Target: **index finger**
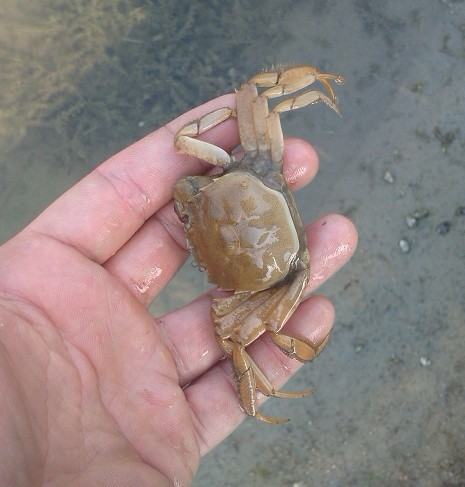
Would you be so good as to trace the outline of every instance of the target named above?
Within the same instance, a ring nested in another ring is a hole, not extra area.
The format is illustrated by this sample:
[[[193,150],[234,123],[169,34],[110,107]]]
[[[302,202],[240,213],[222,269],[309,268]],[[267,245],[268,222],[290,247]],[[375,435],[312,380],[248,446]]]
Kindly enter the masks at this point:
[[[176,181],[185,175],[203,172],[207,165],[191,157],[177,153],[174,148],[173,139],[174,135],[184,124],[220,107],[235,107],[235,97],[232,93],[210,101],[186,113],[110,158],[65,193],[31,223],[26,229],[48,235],[77,249],[90,259],[102,263],[114,254],[143,224],[151,215],[168,202],[172,195],[172,189]],[[229,151],[239,143],[237,128],[235,121],[227,121],[205,134],[202,138]]]

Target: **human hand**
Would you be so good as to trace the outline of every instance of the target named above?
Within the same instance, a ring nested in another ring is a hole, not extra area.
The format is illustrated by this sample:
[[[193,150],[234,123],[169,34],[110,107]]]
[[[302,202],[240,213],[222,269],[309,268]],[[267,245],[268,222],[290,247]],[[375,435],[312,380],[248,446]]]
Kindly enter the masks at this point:
[[[184,307],[154,320],[146,308],[186,259],[185,237],[171,200],[173,186],[180,177],[206,170],[205,164],[174,152],[173,134],[187,122],[217,108],[234,105],[234,95],[225,95],[185,114],[106,161],[55,202],[18,235],[0,248],[0,435],[3,445],[0,467],[0,485],[189,485],[202,455],[227,436],[245,417],[239,406],[230,361],[223,361],[210,319],[210,299],[208,293]],[[356,247],[357,235],[352,223],[340,215],[326,215],[306,228],[312,269],[306,296],[348,261]],[[319,345],[329,333],[335,316],[332,305],[325,297],[313,296],[303,301],[285,328]],[[294,190],[309,182],[316,174],[318,162],[315,152],[305,141],[290,139],[286,141],[284,174]],[[300,367],[274,348],[264,336],[248,348],[262,369],[278,388]],[[235,121],[227,121],[201,137],[230,151],[239,142]]]

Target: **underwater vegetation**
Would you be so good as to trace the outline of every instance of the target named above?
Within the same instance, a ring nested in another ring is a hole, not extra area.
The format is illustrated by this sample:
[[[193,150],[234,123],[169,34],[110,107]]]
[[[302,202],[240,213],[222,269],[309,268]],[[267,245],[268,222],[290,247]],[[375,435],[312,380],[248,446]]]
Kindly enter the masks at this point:
[[[47,0],[35,5],[25,0],[5,0],[4,14],[0,23],[0,61],[2,68],[0,75],[0,139],[10,146],[20,140],[30,128],[51,129],[54,133],[55,146],[60,147],[60,161],[71,161],[100,158],[111,153],[188,108],[215,95],[235,88],[244,72],[255,68],[256,53],[251,49],[258,29],[264,33],[260,37],[260,63],[274,61],[273,47],[279,43],[280,37],[276,35],[280,9],[279,2],[272,0],[269,9],[250,9],[246,2],[239,0],[225,4],[217,0],[207,2],[111,0]]]

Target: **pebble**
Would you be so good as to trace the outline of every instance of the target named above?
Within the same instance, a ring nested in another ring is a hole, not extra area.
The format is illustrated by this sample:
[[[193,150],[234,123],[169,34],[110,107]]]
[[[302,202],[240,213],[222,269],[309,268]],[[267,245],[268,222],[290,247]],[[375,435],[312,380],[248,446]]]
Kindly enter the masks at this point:
[[[436,228],[436,232],[440,235],[445,235],[450,232],[451,226],[451,222],[447,221],[443,221],[445,222],[441,222]]]
[[[418,222],[418,220],[412,216],[407,216],[406,219],[406,223],[409,228],[412,228],[416,226]]]
[[[412,217],[418,220],[425,218],[427,218],[430,214],[429,210],[425,209],[417,209],[412,213]]]
[[[393,175],[390,171],[386,170],[383,176],[384,181],[390,184],[393,184],[395,180],[394,176]]]
[[[410,243],[405,239],[401,239],[398,243],[399,249],[400,247],[401,252],[405,253],[409,253],[411,248]]]
[[[406,217],[406,223],[409,228],[412,228],[416,226],[420,220],[428,217],[430,213],[429,210],[425,209],[417,209]]]
[[[427,367],[427,366],[431,365],[431,362],[428,358],[424,357],[420,357],[420,363],[423,367]]]

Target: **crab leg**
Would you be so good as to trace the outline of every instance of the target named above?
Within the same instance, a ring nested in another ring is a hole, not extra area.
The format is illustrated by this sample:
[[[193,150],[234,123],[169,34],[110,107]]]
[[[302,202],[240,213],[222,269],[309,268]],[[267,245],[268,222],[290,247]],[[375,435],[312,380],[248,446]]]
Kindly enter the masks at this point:
[[[281,398],[299,398],[304,397],[310,395],[312,391],[310,389],[306,389],[301,391],[277,391],[265,375],[253,360],[249,357],[249,361],[253,372],[255,376],[256,387],[260,392],[266,396],[269,396]]]
[[[308,274],[305,269],[296,274],[295,279],[277,288],[273,288],[254,293],[243,293],[223,298],[214,298],[212,305],[212,318],[215,324],[218,342],[227,355],[232,357],[239,395],[242,407],[247,414],[266,422],[279,423],[284,421],[280,418],[271,418],[260,414],[256,407],[256,390],[268,396],[285,398],[302,397],[309,394],[308,390],[295,392],[277,391],[264,374],[244,349],[259,336],[266,331],[270,332],[271,339],[286,354],[302,361],[311,360],[324,347],[324,343],[318,347],[304,340],[278,333],[300,302],[300,298],[308,280]]]
[[[302,270],[297,276],[295,280],[289,285],[285,295],[275,306],[267,316],[266,321],[266,327],[269,333],[271,340],[288,356],[303,362],[311,361],[319,354],[329,340],[329,335],[319,344],[314,344],[308,340],[291,336],[280,332],[287,320],[292,314],[294,310],[300,302],[300,298],[308,280],[308,274],[306,270]],[[289,299],[293,306],[282,306],[281,302],[285,302],[285,299]]]
[[[338,74],[320,72],[317,68],[309,65],[300,65],[285,69],[258,73],[249,80],[249,83],[253,83],[260,87],[269,88],[261,94],[269,98],[273,98],[293,93],[306,87],[312,84],[316,81],[320,81],[327,91],[333,103],[336,103],[336,97],[330,81],[334,81],[338,84],[344,83],[344,78]]]
[[[233,300],[232,297],[218,298],[213,299],[211,311],[217,335],[222,339],[229,339],[247,346],[251,343],[266,330],[278,334],[298,305],[303,291],[308,281],[308,273],[305,269],[297,273],[293,281],[287,282],[279,287],[268,289],[251,294],[244,300]]]
[[[297,398],[304,397],[312,393],[310,389],[299,391],[282,391],[276,390],[272,384],[246,351],[245,349],[243,353],[247,355],[247,360],[252,370],[254,376],[256,387],[263,395],[281,398]],[[229,356],[231,356],[233,352],[234,342],[230,340],[218,337],[218,342],[225,353]]]
[[[206,161],[211,164],[226,167],[232,162],[231,156],[225,151],[219,147],[204,141],[198,140],[194,138],[236,115],[232,109],[225,107],[216,110],[205,115],[198,119],[188,123],[179,130],[175,136],[175,147],[179,151]]]
[[[254,125],[258,148],[259,152],[266,152],[270,150],[270,139],[268,131],[267,122],[267,118],[269,114],[268,103],[266,96],[258,96],[254,101],[252,106]]]
[[[267,313],[265,320],[267,330],[276,333],[280,331],[288,320],[292,315],[297,307],[300,303],[300,299],[308,281],[308,270],[303,270],[297,273],[293,281],[289,282],[281,287],[283,290],[281,296],[277,295],[273,301],[271,309]]]
[[[245,413],[267,423],[274,424],[278,424],[287,423],[290,419],[264,415],[257,410],[257,387],[260,391],[262,384],[261,379],[264,378],[266,383],[269,387],[267,395],[276,395],[277,397],[289,397],[284,394],[281,396],[274,389],[260,370],[259,381],[255,380],[257,379],[256,369],[259,370],[246,351],[244,346],[229,340],[221,340],[220,344],[227,354],[232,356],[235,377],[241,406]],[[291,397],[303,397],[307,391],[303,391],[300,395]]]
[[[256,85],[252,83],[245,83],[237,93],[237,113],[239,130],[242,147],[247,152],[256,152],[265,153],[270,151],[274,154],[273,161],[280,162],[282,157],[283,137],[278,118],[274,116],[270,117],[267,98],[262,95],[258,96]]]
[[[278,164],[282,163],[284,148],[284,141],[283,134],[281,126],[280,119],[278,112],[273,111],[268,115],[267,120],[267,127],[268,135],[270,142],[270,148],[271,158],[273,162]]]
[[[281,424],[287,422],[287,418],[276,417],[263,415],[257,408],[257,390],[267,396],[282,398],[297,398],[304,397],[310,394],[312,390],[292,391],[277,391],[261,370],[251,358],[247,352],[244,346],[231,340],[219,339],[219,342],[225,352],[232,357],[233,366],[238,390],[240,403],[242,408],[246,414],[262,421],[273,424]]]
[[[245,83],[236,94],[236,107],[239,132],[241,144],[245,152],[253,152],[258,150],[258,143],[255,130],[254,115],[252,110],[253,102],[257,98],[258,94],[256,86],[251,83]]]
[[[260,152],[270,151],[272,161],[276,163],[282,163],[284,146],[282,130],[278,113],[292,110],[322,101],[339,114],[336,95],[330,81],[334,81],[341,85],[344,81],[343,77],[337,74],[320,72],[317,68],[307,65],[303,65],[281,70],[258,73],[249,80],[247,90],[255,93],[255,99],[248,99],[249,104],[253,100],[253,123],[257,140],[256,145]],[[313,90],[291,98],[280,103],[274,108],[271,114],[268,113],[268,103],[262,98],[273,98],[294,93],[314,83],[315,81],[319,81],[327,91],[330,97],[319,91]],[[260,87],[268,88],[261,95],[257,96],[256,88],[252,91],[251,84]],[[249,128],[250,126],[250,114],[249,116]]]
[[[329,335],[327,335],[321,344],[315,344],[305,339],[298,338],[283,334],[270,332],[269,334],[273,342],[288,356],[296,359],[302,362],[307,362],[313,360],[322,350],[326,345],[329,340]]]
[[[340,116],[340,112],[337,106],[330,98],[320,91],[312,91],[306,92],[294,97],[292,97],[278,104],[272,111],[276,113],[280,113],[293,110],[307,106],[313,104],[320,102],[324,103],[332,109]]]
[[[274,116],[270,117],[267,98],[262,95],[257,95],[257,90],[255,84],[245,84],[237,94],[238,122],[242,146],[246,152],[272,153],[272,160],[275,162],[280,162],[282,158],[283,142],[283,137],[279,122],[279,117]]]

